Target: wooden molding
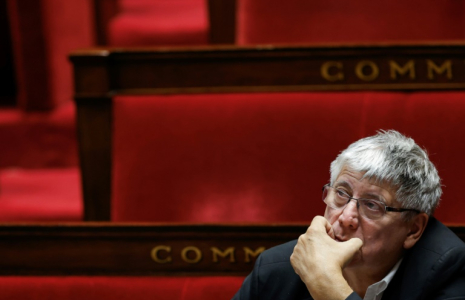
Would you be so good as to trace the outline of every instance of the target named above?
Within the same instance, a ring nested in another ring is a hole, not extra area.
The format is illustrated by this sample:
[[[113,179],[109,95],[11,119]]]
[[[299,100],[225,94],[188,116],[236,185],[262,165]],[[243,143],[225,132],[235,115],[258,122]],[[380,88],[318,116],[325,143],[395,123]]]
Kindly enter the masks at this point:
[[[63,225],[0,225],[0,274],[5,275],[159,275],[167,274],[174,275],[244,275],[250,272],[260,250],[295,239],[306,230],[307,225],[223,225],[219,224],[205,225],[192,224],[176,225],[171,224],[149,225],[102,223],[83,223]]]
[[[48,224],[0,225],[0,275],[7,275],[190,275],[246,275],[252,270],[256,256],[261,250],[296,239],[307,230],[307,224],[251,225],[203,224],[126,224],[104,223],[79,223],[81,224],[53,225]],[[457,226],[449,226],[462,240],[465,240],[465,227]]]
[[[438,45],[382,45],[291,47],[260,46],[250,47],[221,47],[130,49],[101,49],[100,55],[96,50],[72,53],[71,59],[75,67],[75,74],[78,81],[92,74],[83,69],[89,59],[101,57],[105,54],[107,67],[111,75],[109,87],[105,92],[115,94],[145,94],[186,93],[289,91],[395,90],[445,90],[465,88],[465,44]],[[76,97],[83,97],[96,91],[81,85],[76,88]]]

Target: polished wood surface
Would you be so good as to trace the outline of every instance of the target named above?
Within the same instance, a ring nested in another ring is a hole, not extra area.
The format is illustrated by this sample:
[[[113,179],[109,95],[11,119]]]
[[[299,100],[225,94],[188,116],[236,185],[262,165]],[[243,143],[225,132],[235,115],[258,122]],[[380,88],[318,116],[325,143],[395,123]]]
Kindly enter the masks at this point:
[[[193,275],[246,275],[252,268],[258,251],[295,239],[306,230],[307,225],[229,225],[217,224],[207,225],[191,224],[177,225],[169,224],[149,225],[102,223],[88,223],[86,224],[50,225],[8,225],[0,226],[0,274],[5,275],[159,275],[167,274],[174,275],[188,274]]]
[[[111,110],[111,98],[92,98],[78,100],[77,111],[77,117],[78,129],[80,168],[81,174],[85,174],[83,181],[85,180],[83,185],[84,217],[84,221],[93,220],[110,220],[111,186],[111,173],[112,169],[111,158],[111,121],[112,117]]]
[[[168,275],[172,276],[183,275],[245,275],[250,272],[260,249],[268,248],[297,238],[306,231],[307,224],[270,225],[184,224],[150,224],[80,223],[82,224],[42,225],[35,224],[23,225],[0,225],[0,274],[5,275]],[[465,227],[449,226],[462,240],[465,240]]]
[[[99,96],[107,96],[111,94],[196,93],[228,92],[281,91],[415,90],[465,89],[465,44],[433,45],[373,45],[293,47],[262,46],[248,47],[221,47],[130,49],[97,49],[75,52],[70,56],[75,68],[76,90],[76,97]],[[96,67],[89,63],[91,59],[99,60],[111,70],[105,78],[89,77]],[[110,83],[107,89],[102,89],[98,82],[103,79]]]

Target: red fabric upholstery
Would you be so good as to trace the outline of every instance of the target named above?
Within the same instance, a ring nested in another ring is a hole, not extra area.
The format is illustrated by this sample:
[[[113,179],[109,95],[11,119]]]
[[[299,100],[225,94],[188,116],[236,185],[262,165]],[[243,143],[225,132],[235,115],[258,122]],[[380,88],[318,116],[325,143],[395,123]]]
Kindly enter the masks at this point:
[[[348,120],[357,119],[362,103],[358,100],[360,94],[351,94],[336,98],[328,94],[309,95],[301,94],[244,95],[206,95],[143,97],[119,97],[115,99],[114,118],[114,156],[113,203],[112,218],[116,221],[248,222],[275,222],[309,221],[315,212],[323,210],[323,204],[319,197],[320,187],[327,182],[329,164],[338,152],[359,136],[359,125],[341,118],[340,112],[344,112]],[[346,128],[346,134],[341,134],[342,123]],[[336,146],[328,148],[327,143]]]
[[[412,136],[418,144],[427,149],[431,159],[435,164],[442,179],[443,189],[443,201],[436,214],[437,219],[447,223],[463,223],[465,219],[465,207],[461,199],[463,179],[461,175],[461,170],[465,170],[465,162],[463,154],[465,153],[465,142],[460,133],[465,127],[465,92],[436,92],[435,93],[385,94],[369,95],[365,100],[365,105],[366,131],[364,135],[371,134],[370,130],[377,128],[393,128]]]
[[[6,169],[0,170],[0,222],[15,222],[74,221],[82,221],[83,207],[81,194],[80,173],[78,168],[69,168],[65,169],[41,169],[35,170],[13,169]]]
[[[183,45],[208,44],[208,30],[207,7],[205,0],[120,0],[120,13],[111,20],[108,29],[108,36],[109,44],[113,46],[139,46],[162,45]]]
[[[361,137],[374,134],[378,129],[396,129],[416,139],[419,144],[427,148],[444,181],[444,203],[436,214],[439,219],[446,222],[464,222],[465,210],[460,208],[462,179],[456,170],[465,169],[465,162],[460,154],[465,152],[465,142],[458,137],[465,112],[465,94],[457,92],[413,93],[355,93],[294,93],[215,95],[197,95],[116,97],[114,108],[114,153],[112,219],[116,221],[245,222],[309,222],[314,215],[323,213],[324,207],[320,194],[321,186],[329,181],[329,164],[342,149]]]
[[[231,299],[242,283],[244,277],[115,277],[93,276],[47,277],[26,276],[28,277],[7,276],[9,277],[0,277],[0,292],[3,300],[22,300],[26,299],[55,300],[63,299],[72,300],[103,300],[131,300],[135,299],[144,300],[174,300],[222,300]]]
[[[374,1],[368,0],[348,1],[326,0],[292,0],[288,1],[272,0],[238,0],[237,43],[242,44],[269,43],[361,42],[407,41],[422,40],[443,40],[458,39],[462,40],[465,36],[464,27],[464,19],[465,10],[463,1],[447,0],[436,0],[428,1],[427,5],[421,0],[406,1],[398,0],[388,0]]]
[[[77,166],[78,162],[76,135],[75,108],[74,103],[71,101],[50,112],[30,112],[26,113],[17,109],[4,109],[0,110],[0,141],[5,142],[0,149],[0,168],[18,167],[23,168],[54,168],[73,167]]]
[[[0,222],[45,221],[81,221],[83,212],[79,169],[77,167],[77,151],[75,113],[74,103],[69,102],[50,112],[26,112],[16,109],[0,109],[0,140],[3,144],[0,148]]]

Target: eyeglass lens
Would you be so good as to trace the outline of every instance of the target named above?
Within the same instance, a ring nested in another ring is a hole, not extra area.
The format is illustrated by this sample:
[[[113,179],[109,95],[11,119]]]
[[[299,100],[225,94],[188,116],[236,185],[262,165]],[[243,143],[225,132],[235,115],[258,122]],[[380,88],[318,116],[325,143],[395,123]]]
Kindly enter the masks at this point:
[[[353,200],[357,202],[357,206],[361,215],[367,218],[372,219],[377,219],[381,217],[385,214],[385,206],[378,202],[378,201],[366,199],[355,199],[350,196],[343,191],[332,187],[328,185],[324,187],[323,192],[322,198],[325,203],[331,208],[340,210],[345,208],[350,201]]]

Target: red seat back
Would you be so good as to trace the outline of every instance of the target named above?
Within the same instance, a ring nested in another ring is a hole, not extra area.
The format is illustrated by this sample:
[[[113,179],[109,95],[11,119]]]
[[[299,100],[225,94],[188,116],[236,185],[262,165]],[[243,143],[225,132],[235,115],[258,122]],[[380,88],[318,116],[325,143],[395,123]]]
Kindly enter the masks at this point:
[[[444,180],[444,208],[438,212],[438,217],[445,222],[459,222],[465,219],[465,211],[454,209],[460,202],[462,178],[455,172],[465,166],[461,155],[465,150],[465,143],[456,137],[460,129],[460,120],[465,114],[465,94],[457,92],[413,93],[350,93],[296,93],[156,96],[118,97],[114,99],[114,126],[112,220],[117,221],[205,222],[309,222],[315,214],[323,214],[324,207],[320,194],[321,186],[329,181],[329,165],[339,152],[359,138],[376,133],[380,129],[395,129],[413,137],[421,145],[426,147]]]
[[[464,26],[464,19],[465,10],[463,1],[447,0],[434,0],[426,2],[419,0],[408,1],[394,0],[373,1],[369,0],[349,1],[321,0],[292,0],[288,1],[272,0],[239,0],[237,22],[237,40],[238,44],[275,43],[356,42],[413,41],[424,40],[448,40],[457,39],[461,40],[465,37]]]

